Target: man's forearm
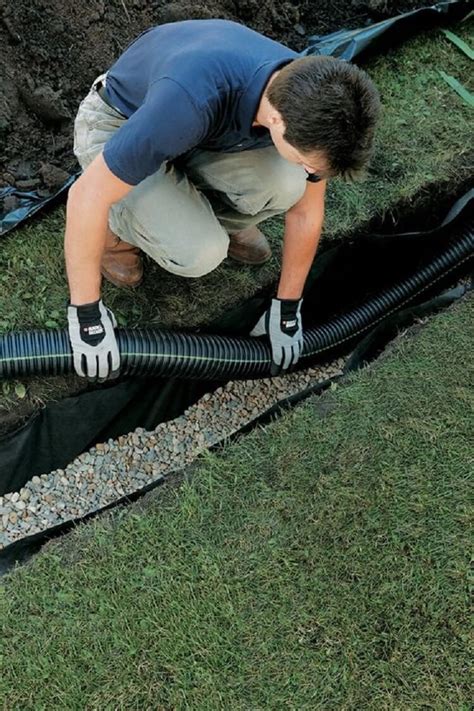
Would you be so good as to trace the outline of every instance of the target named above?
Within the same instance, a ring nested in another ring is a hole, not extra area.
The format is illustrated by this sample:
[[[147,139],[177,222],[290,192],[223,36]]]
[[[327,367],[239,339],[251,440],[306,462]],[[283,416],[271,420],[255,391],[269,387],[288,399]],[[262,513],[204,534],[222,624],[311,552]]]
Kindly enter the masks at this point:
[[[99,207],[81,191],[74,192],[74,186],[71,190],[67,206],[67,216],[65,236],[65,256],[71,303],[77,305],[94,302],[100,298],[101,275],[100,266],[105,243],[108,226],[108,209],[104,206]]]
[[[297,299],[301,298],[305,282],[316,253],[321,234],[324,215],[322,214],[312,218],[303,214],[291,214],[287,213],[285,221],[285,229],[283,249],[282,267],[277,297],[281,299]]]
[[[86,169],[84,173],[71,188],[68,195],[65,241],[65,254],[71,301],[75,306],[97,301],[100,297],[101,273],[101,261],[105,246],[108,229],[108,218],[110,207],[126,196],[133,186],[123,182],[108,169],[102,154],[99,154]]]

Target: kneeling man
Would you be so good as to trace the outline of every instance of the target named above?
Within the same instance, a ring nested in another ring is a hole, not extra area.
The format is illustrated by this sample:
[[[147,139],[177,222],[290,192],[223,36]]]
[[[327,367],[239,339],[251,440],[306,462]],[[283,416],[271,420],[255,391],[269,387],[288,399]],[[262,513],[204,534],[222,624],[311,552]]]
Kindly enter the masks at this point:
[[[282,265],[277,294],[251,334],[269,336],[275,368],[285,370],[298,361],[304,339],[300,311],[304,284],[317,249],[324,216],[324,201],[327,179],[338,175],[349,181],[363,172],[370,159],[380,102],[377,90],[365,72],[347,62],[324,56],[303,57],[282,45],[237,23],[220,20],[193,20],[157,26],[138,36],[106,73],[97,78],[79,108],[75,124],[74,151],[84,171],[68,193],[65,251],[70,293],[68,322],[76,372],[82,376],[106,378],[119,372],[120,362],[113,315],[101,301],[101,276],[118,286],[138,287],[143,273],[141,252],[145,252],[165,270],[184,277],[197,278],[215,269],[228,256],[243,264],[263,264],[271,255],[269,244],[257,225],[270,216],[286,213]]]

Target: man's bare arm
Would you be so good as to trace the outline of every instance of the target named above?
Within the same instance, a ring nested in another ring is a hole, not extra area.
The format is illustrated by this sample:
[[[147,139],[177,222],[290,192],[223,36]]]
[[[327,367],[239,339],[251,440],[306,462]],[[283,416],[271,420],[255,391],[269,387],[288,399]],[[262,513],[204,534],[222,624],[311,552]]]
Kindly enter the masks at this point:
[[[281,299],[297,299],[301,297],[306,279],[317,250],[324,220],[324,208],[325,194],[327,181],[323,180],[316,183],[308,182],[304,195],[286,214],[285,221],[282,267],[277,297]]]
[[[65,241],[65,259],[70,291],[70,302],[75,305],[85,304],[97,301],[100,297],[101,276],[100,267],[107,235],[109,210],[111,205],[121,200],[133,187],[116,177],[108,168],[101,153],[91,163],[69,191],[67,206]]]

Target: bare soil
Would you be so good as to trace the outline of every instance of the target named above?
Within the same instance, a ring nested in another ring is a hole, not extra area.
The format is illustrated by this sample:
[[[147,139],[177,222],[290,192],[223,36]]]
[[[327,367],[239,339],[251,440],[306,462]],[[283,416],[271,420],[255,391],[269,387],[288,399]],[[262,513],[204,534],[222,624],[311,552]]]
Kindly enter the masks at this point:
[[[195,18],[226,18],[241,22],[299,51],[307,45],[307,36],[314,34],[325,34],[343,27],[359,27],[422,5],[420,0],[396,2],[389,0],[210,0],[202,2],[150,0],[92,0],[85,4],[70,0],[0,0],[0,187],[13,186],[20,190],[36,190],[45,196],[54,192],[78,167],[72,152],[72,125],[78,106],[95,77],[106,69],[139,33],[150,26],[167,22]],[[16,197],[7,197],[0,214],[15,209]]]

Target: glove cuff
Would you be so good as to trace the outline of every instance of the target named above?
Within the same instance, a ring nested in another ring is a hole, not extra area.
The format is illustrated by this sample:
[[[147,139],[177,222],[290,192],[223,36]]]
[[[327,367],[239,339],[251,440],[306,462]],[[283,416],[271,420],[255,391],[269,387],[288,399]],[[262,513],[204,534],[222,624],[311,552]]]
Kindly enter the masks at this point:
[[[101,299],[86,304],[76,305],[72,304],[69,300],[68,307],[72,307],[76,310],[78,317],[84,318],[86,320],[100,319],[101,315],[100,311]]]
[[[274,300],[278,301],[283,304],[293,304],[297,305],[303,300],[302,297],[297,299],[283,299],[278,297],[274,297]]]
[[[302,299],[281,299],[277,298],[274,300],[280,302],[280,314],[282,321],[292,320],[296,318],[299,312],[302,301]]]

